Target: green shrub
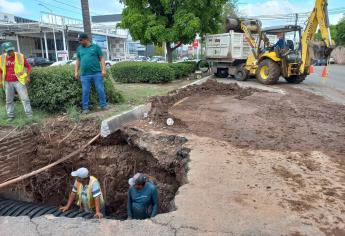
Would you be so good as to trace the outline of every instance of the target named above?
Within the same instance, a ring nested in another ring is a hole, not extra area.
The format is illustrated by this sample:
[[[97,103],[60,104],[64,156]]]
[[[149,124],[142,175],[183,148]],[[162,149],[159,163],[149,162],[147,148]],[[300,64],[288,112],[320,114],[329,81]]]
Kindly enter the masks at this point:
[[[178,79],[189,75],[195,72],[195,67],[194,65],[190,63],[181,62],[179,63],[173,63],[168,65],[175,71],[175,75],[176,79]]]
[[[191,66],[191,70],[193,74],[198,68],[198,63],[195,61],[184,61],[186,62],[181,62],[179,63],[190,65]]]
[[[58,67],[35,68],[32,70],[31,77],[31,82],[29,85],[29,94],[32,106],[53,113],[64,111],[73,106],[80,106],[81,102],[81,82],[74,79],[74,70],[73,66],[56,66]],[[121,94],[114,89],[111,80],[107,79],[105,81],[105,88],[108,101],[111,103],[121,102],[123,99]],[[97,104],[97,97],[93,88],[90,97],[90,106]]]
[[[175,73],[173,69],[167,64],[160,63],[140,62],[122,62],[118,63],[111,67],[110,71],[112,76],[116,81],[124,83],[140,83],[138,82],[147,83],[154,83],[152,84],[160,83],[164,83],[171,82],[175,77]]]

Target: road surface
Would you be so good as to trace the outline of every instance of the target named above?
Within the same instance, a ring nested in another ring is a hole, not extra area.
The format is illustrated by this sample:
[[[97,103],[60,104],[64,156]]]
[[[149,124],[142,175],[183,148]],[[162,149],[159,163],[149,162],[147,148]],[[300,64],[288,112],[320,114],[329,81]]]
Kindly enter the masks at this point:
[[[322,71],[324,67],[322,66],[315,67],[315,73],[308,76],[306,80],[302,84],[294,85],[293,86],[304,90],[309,91],[327,98],[338,103],[345,104],[345,65],[330,65],[328,69],[328,74],[329,74],[328,78],[322,78]]]

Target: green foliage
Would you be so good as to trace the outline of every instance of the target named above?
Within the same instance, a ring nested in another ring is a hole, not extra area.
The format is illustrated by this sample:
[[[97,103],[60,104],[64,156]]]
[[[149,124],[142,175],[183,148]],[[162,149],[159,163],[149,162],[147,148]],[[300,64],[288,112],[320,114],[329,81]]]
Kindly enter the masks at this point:
[[[334,40],[336,40],[336,34],[337,30],[336,29],[336,25],[330,25],[331,38]],[[318,41],[321,41],[322,39],[321,32],[319,29],[318,31],[315,35],[315,39]]]
[[[65,111],[69,108],[75,106],[80,106],[81,102],[81,82],[74,79],[74,71],[73,66],[59,66],[57,67],[34,68],[31,74],[31,82],[29,85],[29,94],[32,106],[51,113],[55,113]],[[112,85],[110,79],[105,79],[105,88],[108,100],[110,103],[121,102],[123,99],[120,93],[116,91]],[[94,105],[97,104],[97,97],[95,91],[93,90],[90,97],[90,105]]]
[[[340,45],[344,46],[345,44],[345,18],[344,18],[336,25],[336,29],[335,36],[336,34],[335,40],[338,45]]]
[[[176,79],[177,79],[190,75],[190,74],[195,72],[196,68],[195,69],[195,64],[191,63],[180,62],[182,63],[177,63],[169,64],[170,68],[171,68],[175,71],[175,75]]]
[[[175,79],[175,74],[174,69],[170,68],[168,64],[159,63],[143,62],[122,62],[118,63],[111,67],[110,71],[112,76],[116,81],[124,83],[140,83],[138,82],[155,84],[158,83],[165,83],[170,82]]]
[[[336,42],[336,44],[340,46],[344,46],[345,44],[345,18],[343,18],[335,25],[331,25],[330,28],[331,35],[332,39]],[[321,33],[319,29],[315,36],[315,39],[319,41],[323,40],[322,39]]]
[[[122,13],[122,21],[118,26],[129,29],[130,33],[134,40],[139,40],[143,44],[152,43],[160,45],[167,41],[167,49],[170,62],[172,57],[171,52],[181,44],[191,43],[195,37],[197,33],[203,34],[217,32],[219,27],[219,23],[223,21],[223,6],[228,0],[156,0],[152,1],[132,0],[123,0],[125,7]],[[177,47],[171,47],[172,42],[176,43]]]
[[[226,26],[226,19],[229,17],[237,17],[238,11],[237,7],[238,1],[236,0],[226,0],[228,1],[224,4],[222,14],[222,20],[220,29],[219,33],[221,33],[225,32]]]

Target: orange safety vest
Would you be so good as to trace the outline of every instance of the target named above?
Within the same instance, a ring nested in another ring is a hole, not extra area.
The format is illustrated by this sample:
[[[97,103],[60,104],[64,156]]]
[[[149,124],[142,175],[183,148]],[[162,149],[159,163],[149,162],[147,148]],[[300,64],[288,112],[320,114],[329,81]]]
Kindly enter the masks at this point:
[[[99,180],[92,176],[90,176],[90,180],[88,186],[87,192],[89,209],[95,212],[95,199],[93,198],[92,189],[92,184]],[[82,194],[83,186],[78,180],[77,183],[77,205],[80,207],[82,203]],[[101,190],[100,199],[100,208],[103,208],[104,206],[104,201],[102,192]]]

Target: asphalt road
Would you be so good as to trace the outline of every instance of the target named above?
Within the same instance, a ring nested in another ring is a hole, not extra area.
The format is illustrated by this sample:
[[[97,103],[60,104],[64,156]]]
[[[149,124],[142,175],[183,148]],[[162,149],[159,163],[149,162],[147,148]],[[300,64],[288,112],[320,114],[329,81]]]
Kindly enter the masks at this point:
[[[315,67],[315,73],[309,75],[303,83],[296,85],[291,85],[294,87],[309,91],[327,98],[338,103],[345,104],[345,65],[329,65],[328,68],[328,78],[323,78],[322,75],[323,66],[319,66]]]

